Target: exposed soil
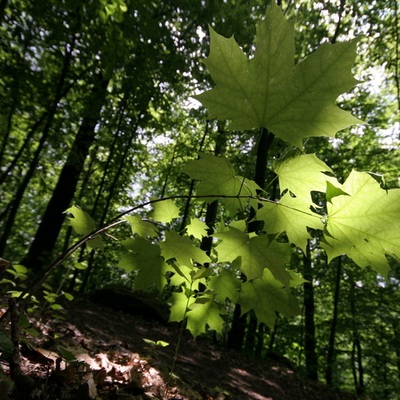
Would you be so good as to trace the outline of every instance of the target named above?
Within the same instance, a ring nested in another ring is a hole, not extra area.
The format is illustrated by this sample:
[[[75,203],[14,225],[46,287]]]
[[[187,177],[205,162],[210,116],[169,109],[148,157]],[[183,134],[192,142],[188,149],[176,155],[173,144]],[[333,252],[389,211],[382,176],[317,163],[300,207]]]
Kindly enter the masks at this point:
[[[43,399],[124,399],[128,400],[155,399],[195,400],[199,399],[268,400],[356,399],[353,395],[333,391],[321,383],[307,381],[284,363],[273,360],[256,360],[241,353],[226,349],[203,338],[195,340],[187,333],[183,334],[179,354],[175,363],[172,378],[170,373],[174,363],[174,355],[179,335],[179,325],[166,325],[161,322],[122,312],[87,301],[73,303],[69,310],[64,323],[51,319],[43,323],[37,321],[37,327],[45,334],[50,336],[59,335],[58,343],[75,355],[80,362],[63,363],[58,356],[61,350],[48,340],[36,342],[35,348],[23,345],[23,372],[30,377],[15,385],[17,389],[10,398]],[[160,341],[170,343],[165,347],[153,344]],[[7,366],[3,363],[3,369],[7,372]]]

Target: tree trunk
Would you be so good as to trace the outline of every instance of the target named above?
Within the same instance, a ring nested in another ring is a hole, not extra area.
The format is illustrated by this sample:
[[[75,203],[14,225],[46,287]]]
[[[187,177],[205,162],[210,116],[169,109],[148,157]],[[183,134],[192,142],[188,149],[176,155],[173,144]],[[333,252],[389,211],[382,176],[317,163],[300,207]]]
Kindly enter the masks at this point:
[[[3,21],[5,16],[5,10],[8,4],[8,0],[1,0],[0,3],[0,25]]]
[[[105,101],[109,79],[105,79],[100,73],[95,81],[93,90],[88,99],[82,122],[66,161],[61,172],[57,183],[47,207],[36,235],[27,255],[24,258],[21,263],[26,266],[35,270],[45,267],[51,261],[51,253],[55,244],[63,223],[65,216],[64,212],[69,207],[74,195],[90,147],[94,141],[95,137],[95,128],[100,116],[101,109]]]
[[[263,127],[260,131],[260,135],[257,147],[256,167],[255,174],[255,181],[262,189],[265,185],[266,173],[267,168],[268,153],[275,136]],[[241,309],[240,304],[236,304],[232,324],[231,330],[228,337],[228,347],[239,349],[243,348],[246,326],[246,316],[241,316]],[[255,344],[256,340],[256,331],[257,325],[256,321],[251,320],[257,318],[252,314],[250,314],[250,322],[246,342]],[[248,228],[249,232],[257,232],[259,228],[257,222],[248,224]],[[255,210],[252,210],[249,219],[250,221],[255,216]]]
[[[304,302],[305,324],[305,331],[304,344],[306,368],[306,375],[309,379],[318,380],[318,360],[316,352],[315,324],[314,317],[315,307],[314,300],[313,277],[311,258],[310,243],[308,242],[306,250],[306,255],[303,256],[304,272],[303,277],[308,281],[304,283]]]
[[[393,343],[392,341],[395,350],[396,356],[396,361],[397,373],[400,380],[400,324],[399,320],[395,317],[394,316],[392,320],[393,336]]]
[[[354,360],[356,364],[358,373],[358,383],[356,387],[356,392],[358,396],[359,396],[363,395],[365,391],[364,378],[364,373],[362,361],[362,350],[360,340],[358,336],[358,332],[355,332],[355,334],[353,344],[353,348],[355,349],[354,354],[355,352],[355,360]]]
[[[355,293],[355,284],[353,279],[350,274],[350,293],[349,297],[350,299],[350,308],[352,324],[353,345],[352,348],[352,359],[353,377],[357,395],[361,396],[365,392],[364,377],[364,373],[362,361],[362,351],[360,339],[358,331],[357,322],[356,302]]]
[[[228,335],[227,346],[232,349],[241,350],[243,347],[244,340],[246,327],[246,320],[247,314],[241,316],[241,308],[239,304],[236,304],[233,316],[232,325]]]
[[[257,340],[257,330],[258,322],[256,317],[253,312],[249,312],[247,330],[245,338],[244,349],[247,353],[254,353]]]
[[[330,333],[328,348],[327,362],[326,375],[325,374],[327,384],[332,385],[333,379],[333,368],[335,360],[335,339],[336,331],[338,316],[338,307],[340,291],[340,285],[342,270],[342,259],[340,256],[337,261],[336,278],[335,282],[334,303],[333,317],[332,318]]]
[[[263,351],[264,347],[264,341],[266,333],[266,326],[263,322],[258,325],[257,338],[255,349],[255,355],[257,358],[261,358],[262,356]]]

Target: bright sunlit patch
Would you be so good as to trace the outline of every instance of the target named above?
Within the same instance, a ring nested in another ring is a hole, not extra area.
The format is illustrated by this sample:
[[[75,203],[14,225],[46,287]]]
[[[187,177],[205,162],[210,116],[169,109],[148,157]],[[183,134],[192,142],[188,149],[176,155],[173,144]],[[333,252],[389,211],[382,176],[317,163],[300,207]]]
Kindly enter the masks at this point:
[[[205,31],[201,28],[203,27],[198,26],[196,30],[196,33],[200,41],[201,42],[202,42],[206,35]]]

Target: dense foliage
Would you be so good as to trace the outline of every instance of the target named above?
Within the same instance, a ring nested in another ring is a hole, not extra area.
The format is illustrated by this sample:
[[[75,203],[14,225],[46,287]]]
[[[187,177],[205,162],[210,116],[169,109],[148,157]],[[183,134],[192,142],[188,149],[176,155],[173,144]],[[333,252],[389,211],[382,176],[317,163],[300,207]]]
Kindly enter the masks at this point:
[[[399,296],[400,217],[399,160],[399,22],[396,2],[387,7],[379,2],[289,2],[278,7],[273,1],[266,9],[263,2],[146,2],[93,0],[89,2],[68,0],[35,2],[15,1],[1,2],[0,92],[2,141],[0,151],[1,219],[0,256],[13,262],[1,284],[4,291],[16,296],[24,289],[32,290],[27,275],[41,282],[46,278],[44,297],[56,311],[59,295],[71,299],[74,292],[89,292],[106,285],[156,291],[170,304],[170,321],[184,321],[194,336],[214,330],[229,344],[262,355],[273,351],[286,356],[311,378],[324,377],[328,383],[378,398],[394,399],[400,387]],[[208,114],[191,98],[193,94],[208,110]]]

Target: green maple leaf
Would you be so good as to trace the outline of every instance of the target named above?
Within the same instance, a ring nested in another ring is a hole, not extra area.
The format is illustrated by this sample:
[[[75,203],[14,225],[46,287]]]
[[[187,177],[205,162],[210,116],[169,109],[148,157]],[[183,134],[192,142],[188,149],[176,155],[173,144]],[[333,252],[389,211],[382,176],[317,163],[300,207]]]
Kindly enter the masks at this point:
[[[302,139],[311,136],[334,136],[337,131],[361,122],[350,114],[342,110],[335,105],[336,98],[353,87],[358,82],[350,72],[355,60],[357,40],[334,44],[323,44],[317,51],[295,66],[294,61],[294,33],[293,24],[285,19],[281,9],[272,1],[266,12],[266,19],[258,23],[257,28],[255,57],[249,60],[232,37],[228,39],[219,35],[210,27],[211,45],[210,55],[204,62],[216,84],[215,88],[194,97],[207,107],[211,118],[230,120],[229,129],[246,130],[262,127],[266,128],[282,139],[302,148]]]
[[[153,237],[157,235],[158,231],[156,227],[151,223],[146,221],[143,221],[141,217],[137,215],[132,215],[134,216],[126,216],[125,218],[130,225],[131,227],[132,233],[144,237]]]
[[[153,211],[150,216],[155,220],[164,223],[169,223],[174,219],[179,217],[180,215],[179,209],[170,198],[153,204]]]
[[[202,296],[197,298],[195,302],[191,303],[189,307],[189,311],[187,313],[187,328],[195,338],[201,333],[205,333],[207,325],[208,325],[210,329],[214,330],[219,333],[221,333],[223,328],[224,322],[221,316],[222,311],[218,305],[214,300],[212,296]]]
[[[326,226],[325,243],[321,244],[326,251],[330,260],[342,254],[346,254],[361,267],[369,266],[386,278],[390,267],[385,255],[400,258],[400,189],[394,189],[386,191],[380,188],[379,183],[367,173],[358,172],[353,170],[342,187],[343,191],[347,194],[334,197],[327,205],[328,215]]]
[[[290,261],[290,252],[287,244],[279,243],[274,240],[270,240],[267,235],[249,237],[248,234],[235,228],[229,227],[228,231],[216,233],[214,236],[223,241],[215,248],[218,254],[218,262],[233,262],[240,257],[241,271],[246,275],[247,279],[253,279],[262,276],[264,268],[270,269],[276,278],[285,284],[288,284],[290,280],[290,275],[284,268],[286,264]]]
[[[85,236],[96,230],[96,225],[94,219],[86,212],[76,206],[72,206],[65,211],[65,213],[70,213],[74,217],[70,218],[68,216],[69,224],[74,230],[77,234]],[[101,237],[95,237],[87,242],[87,246],[90,248],[103,248],[103,243]]]
[[[128,272],[138,270],[138,274],[135,279],[135,290],[146,290],[153,286],[154,286],[160,291],[166,285],[167,281],[165,277],[165,273],[171,270],[164,260],[161,256],[161,250],[159,246],[151,243],[147,240],[140,237],[132,239],[126,239],[121,242],[127,252],[121,256],[118,266]]]
[[[257,210],[255,219],[264,221],[264,230],[269,234],[280,233],[285,232],[290,242],[301,248],[305,253],[306,249],[307,241],[311,236],[308,232],[307,227],[315,229],[323,230],[324,226],[322,221],[321,216],[311,211],[309,202],[296,197],[292,197],[289,193],[285,193],[278,203],[264,203],[262,208]]]
[[[222,269],[218,274],[211,277],[208,284],[208,288],[214,292],[217,300],[223,304],[227,298],[233,302],[236,302],[239,296],[239,291],[241,284],[241,282],[236,273],[231,271],[227,269]]]
[[[327,187],[327,182],[334,186],[340,186],[340,185],[336,178],[327,175],[322,172],[333,172],[331,168],[313,154],[307,154],[296,157],[290,158],[280,162],[278,160],[274,164],[274,170],[279,179],[279,184],[281,192],[287,189],[302,201],[312,204],[311,191],[325,192]]]
[[[172,263],[172,267],[176,273],[172,275],[169,279],[170,279],[170,285],[173,286],[180,286],[185,283],[189,283],[190,284],[192,282],[193,266],[191,263],[190,266],[188,266],[180,264],[179,267],[176,263]]]
[[[170,306],[170,311],[169,322],[178,322],[182,321],[185,317],[187,312],[187,308],[193,303],[195,299],[192,296],[188,298],[185,292],[174,292],[167,301]]]
[[[197,194],[201,196],[213,195],[236,196],[256,196],[257,192],[260,188],[255,182],[242,177],[236,174],[234,170],[225,158],[213,156],[202,152],[199,159],[188,162],[183,171],[193,179],[200,181],[196,186]],[[231,214],[236,214],[238,210],[243,209],[248,201],[248,199],[227,199],[222,200],[226,207]],[[208,200],[211,202],[216,198],[212,198]]]
[[[287,316],[293,316],[299,314],[300,310],[296,300],[287,288],[283,286],[281,282],[275,279],[269,270],[264,270],[263,275],[256,279],[245,282],[242,286],[242,291],[240,295],[239,302],[241,306],[243,314],[253,309],[259,322],[263,322],[272,327],[274,326],[277,311]]]
[[[180,235],[173,231],[167,231],[165,237],[165,241],[160,243],[160,246],[162,250],[162,254],[165,260],[174,259],[181,265],[189,267],[193,265],[193,260],[201,264],[208,263],[212,261],[206,254],[206,253],[196,246],[196,244],[187,237],[180,236]]]
[[[308,281],[304,279],[301,274],[296,272],[292,270],[288,270],[291,276],[290,287],[296,287],[301,285],[303,284]]]
[[[191,235],[196,238],[201,240],[204,237],[208,235],[207,232],[208,228],[206,224],[198,219],[193,219],[186,227],[188,236],[189,235]]]

